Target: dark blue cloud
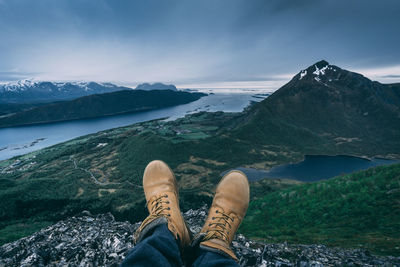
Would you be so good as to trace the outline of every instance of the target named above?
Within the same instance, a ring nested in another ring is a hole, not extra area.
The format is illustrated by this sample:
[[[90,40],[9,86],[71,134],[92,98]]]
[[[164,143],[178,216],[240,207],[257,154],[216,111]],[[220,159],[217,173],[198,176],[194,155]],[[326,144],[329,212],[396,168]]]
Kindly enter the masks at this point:
[[[198,1],[156,0],[141,1],[105,0],[40,0],[36,1],[22,0],[0,0],[0,70],[4,79],[6,72],[39,73],[41,77],[60,79],[88,78],[93,79],[133,81],[167,79],[171,81],[184,82],[247,80],[258,80],[279,74],[294,72],[305,66],[323,58],[336,64],[351,68],[374,68],[400,65],[400,36],[397,32],[400,25],[400,2],[396,0],[362,1],[305,0],[301,1],[279,0],[266,1],[262,0],[206,0]],[[388,73],[393,77],[399,73]]]

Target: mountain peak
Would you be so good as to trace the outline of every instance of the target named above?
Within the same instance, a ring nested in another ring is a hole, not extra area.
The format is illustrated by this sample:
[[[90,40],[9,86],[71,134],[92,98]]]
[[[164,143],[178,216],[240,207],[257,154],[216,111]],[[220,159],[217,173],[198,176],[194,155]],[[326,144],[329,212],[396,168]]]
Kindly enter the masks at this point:
[[[323,60],[321,60],[310,66],[306,69],[310,74],[312,74],[317,75],[317,76],[322,74],[323,75],[325,74],[325,70],[329,68],[327,67],[333,67],[333,65],[330,65],[327,61]]]
[[[301,71],[295,76],[296,80],[314,80],[320,83],[322,78],[329,81],[337,80],[339,71],[341,69],[333,65],[330,65],[327,61],[323,60],[321,60]]]
[[[322,68],[326,66],[330,65],[329,62],[328,62],[325,60],[321,60],[312,65],[318,66],[316,67]]]

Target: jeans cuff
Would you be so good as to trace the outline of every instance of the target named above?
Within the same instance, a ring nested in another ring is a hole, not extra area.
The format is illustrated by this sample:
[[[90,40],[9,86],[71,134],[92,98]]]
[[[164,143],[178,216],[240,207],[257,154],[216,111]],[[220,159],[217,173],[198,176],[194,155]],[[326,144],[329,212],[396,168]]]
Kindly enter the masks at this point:
[[[135,244],[139,243],[141,241],[152,233],[157,226],[168,223],[167,218],[163,217],[159,217],[151,222],[146,226],[144,227],[137,237],[135,241]]]

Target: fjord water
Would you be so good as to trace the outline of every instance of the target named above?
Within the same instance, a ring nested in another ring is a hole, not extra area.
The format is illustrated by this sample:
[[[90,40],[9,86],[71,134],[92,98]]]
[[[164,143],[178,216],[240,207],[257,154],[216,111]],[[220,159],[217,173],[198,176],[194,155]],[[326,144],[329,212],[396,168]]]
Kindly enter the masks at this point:
[[[380,158],[366,159],[358,157],[338,155],[337,156],[315,155],[306,155],[304,160],[298,163],[288,164],[274,167],[267,171],[241,167],[237,168],[246,173],[250,181],[256,181],[265,178],[281,178],[292,179],[307,182],[317,181],[331,178],[339,175],[346,174],[361,170],[367,169],[371,167],[396,163],[398,162],[397,160],[381,159]]]
[[[226,94],[211,94],[193,102],[187,104],[160,109],[150,111],[119,115],[90,119],[78,120],[36,125],[6,128],[0,130],[0,160],[2,160],[17,156],[72,139],[81,136],[116,127],[126,126],[135,123],[168,117],[168,120],[173,120],[195,112],[205,111],[216,112],[214,111],[239,112],[249,105],[251,101],[261,101],[260,96],[253,92],[246,93]]]

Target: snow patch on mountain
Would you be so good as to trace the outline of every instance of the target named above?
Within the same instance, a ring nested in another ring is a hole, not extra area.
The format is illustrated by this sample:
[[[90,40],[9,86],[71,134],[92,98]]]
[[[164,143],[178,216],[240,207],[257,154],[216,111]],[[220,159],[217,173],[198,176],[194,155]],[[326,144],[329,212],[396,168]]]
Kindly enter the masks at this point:
[[[297,78],[299,80],[307,80],[312,79],[321,82],[321,80],[325,80],[330,79],[332,80],[338,78],[336,77],[337,75],[333,73],[338,71],[337,70],[337,66],[331,65],[327,62],[328,61],[322,60],[301,71],[298,75]]]
[[[6,82],[0,82],[0,92],[3,91],[17,92],[18,91],[24,91],[31,87],[35,86],[38,82],[33,79],[25,79],[23,80],[14,81]]]
[[[299,80],[300,80],[305,76],[307,75],[307,70],[302,70],[304,71],[301,71]]]
[[[323,68],[319,69],[317,65],[315,65],[315,69],[316,69],[313,73],[313,74],[318,76],[321,75],[325,75],[325,71],[331,67],[328,65],[324,66]]]

